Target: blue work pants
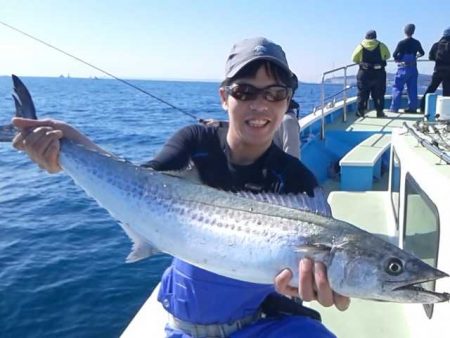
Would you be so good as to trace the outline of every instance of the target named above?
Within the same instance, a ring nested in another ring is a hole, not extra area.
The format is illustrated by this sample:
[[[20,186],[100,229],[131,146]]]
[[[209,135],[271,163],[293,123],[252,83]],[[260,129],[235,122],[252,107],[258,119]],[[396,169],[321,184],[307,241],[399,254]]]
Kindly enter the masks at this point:
[[[402,92],[406,83],[407,88],[408,100],[408,110],[416,110],[418,105],[417,94],[417,86],[418,72],[416,66],[399,66],[395,77],[395,81],[392,90],[392,100],[390,110],[397,112],[400,108]]]
[[[268,338],[336,338],[336,336],[332,333],[320,322],[309,317],[280,315],[278,318],[268,318],[262,319],[255,323],[239,330],[229,336],[229,338],[259,338],[261,337]],[[166,327],[166,333],[168,338],[192,338],[192,336],[177,330]]]

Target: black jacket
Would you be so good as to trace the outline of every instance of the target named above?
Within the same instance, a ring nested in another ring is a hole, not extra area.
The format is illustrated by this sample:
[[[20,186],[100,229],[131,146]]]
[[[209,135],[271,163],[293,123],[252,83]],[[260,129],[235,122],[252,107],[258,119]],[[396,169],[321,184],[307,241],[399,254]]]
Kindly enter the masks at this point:
[[[444,70],[450,70],[450,36],[446,37],[442,37],[438,42],[434,43],[430,50],[429,55],[429,59],[435,62],[435,71]]]

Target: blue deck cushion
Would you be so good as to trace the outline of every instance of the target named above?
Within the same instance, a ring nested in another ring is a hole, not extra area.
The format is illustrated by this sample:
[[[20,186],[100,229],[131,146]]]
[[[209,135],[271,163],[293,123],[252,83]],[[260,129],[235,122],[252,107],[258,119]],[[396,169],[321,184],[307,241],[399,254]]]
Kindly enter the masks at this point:
[[[375,133],[360,143],[352,149],[340,160],[341,174],[341,190],[348,191],[366,191],[372,189],[373,177],[380,178],[381,174],[381,156],[390,146],[391,134],[385,134]]]

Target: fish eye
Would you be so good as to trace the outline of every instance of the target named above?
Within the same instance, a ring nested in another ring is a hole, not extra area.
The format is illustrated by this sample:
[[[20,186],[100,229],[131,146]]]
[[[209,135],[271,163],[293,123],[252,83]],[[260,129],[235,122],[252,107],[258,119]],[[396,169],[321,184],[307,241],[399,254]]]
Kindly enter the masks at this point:
[[[397,258],[390,258],[387,263],[386,266],[385,270],[388,274],[393,275],[398,275],[402,273],[403,271],[403,264],[401,260]]]

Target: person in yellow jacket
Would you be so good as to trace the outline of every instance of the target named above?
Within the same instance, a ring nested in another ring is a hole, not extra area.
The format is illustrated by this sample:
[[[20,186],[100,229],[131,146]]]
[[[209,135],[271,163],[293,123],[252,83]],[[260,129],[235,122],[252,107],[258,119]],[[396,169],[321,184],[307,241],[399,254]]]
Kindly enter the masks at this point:
[[[384,97],[386,90],[386,70],[385,72],[386,61],[390,56],[390,52],[385,44],[377,40],[377,35],[375,30],[369,30],[366,34],[364,39],[355,49],[352,55],[352,60],[359,65],[359,70],[357,74],[357,86],[358,90],[357,113],[358,117],[364,117],[368,102],[369,96],[371,96],[374,102],[374,106],[377,113],[377,117],[384,117],[383,109],[384,107]]]

